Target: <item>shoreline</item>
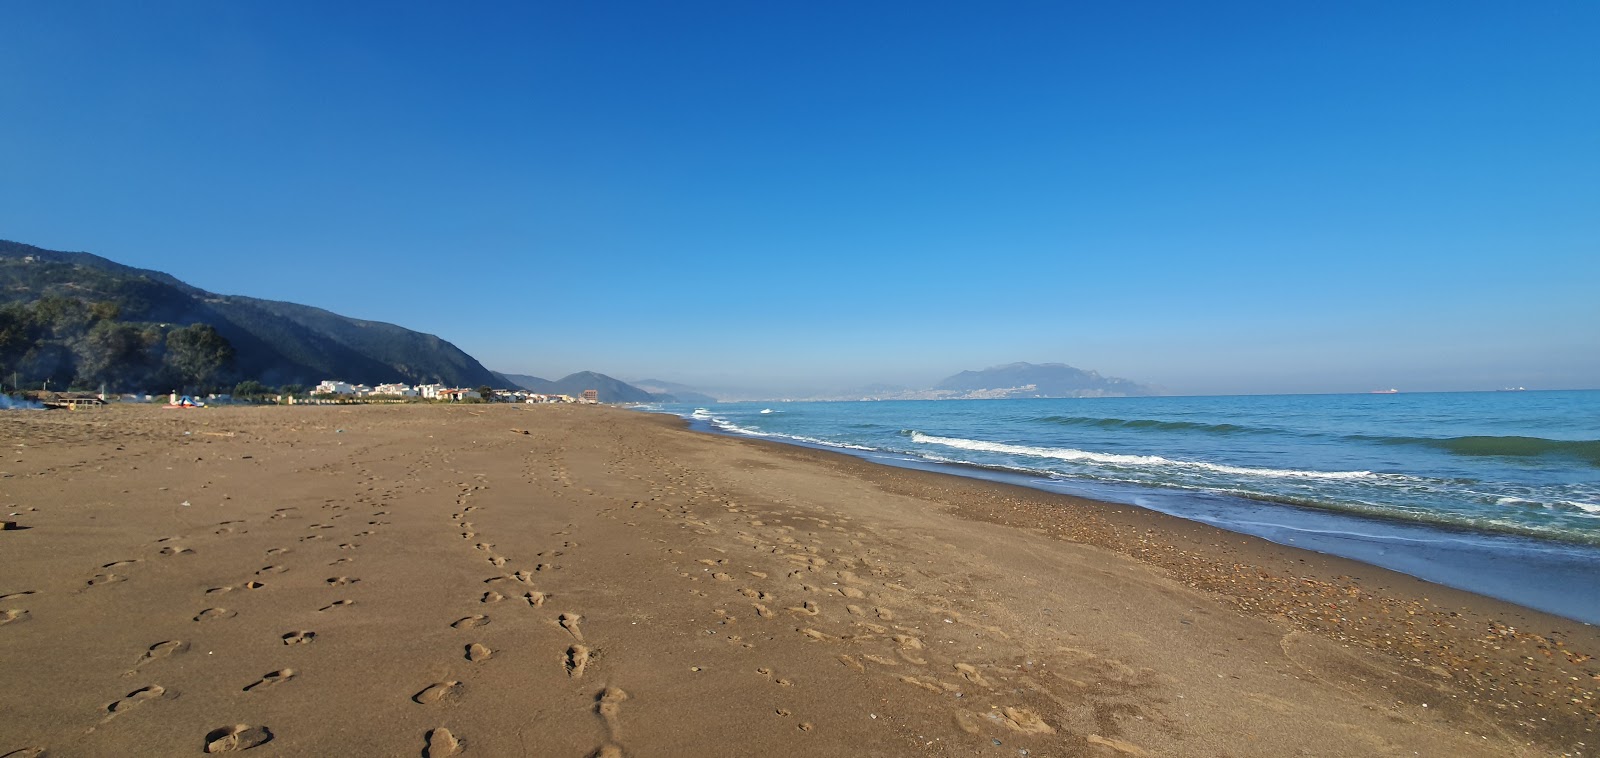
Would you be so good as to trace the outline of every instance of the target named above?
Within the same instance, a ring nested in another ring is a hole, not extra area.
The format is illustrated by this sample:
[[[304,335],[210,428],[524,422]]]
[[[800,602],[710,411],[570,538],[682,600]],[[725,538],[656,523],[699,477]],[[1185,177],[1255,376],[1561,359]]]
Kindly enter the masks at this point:
[[[1068,542],[1092,545],[1154,565],[1187,585],[1226,600],[1239,612],[1268,617],[1346,645],[1354,644],[1439,675],[1434,660],[1486,662],[1485,651],[1500,653],[1517,646],[1551,659],[1552,651],[1582,665],[1600,654],[1600,627],[1504,599],[1445,585],[1363,561],[1278,542],[1140,506],[1055,492],[1025,484],[965,475],[936,467],[902,467],[878,462],[846,451],[724,432],[711,427],[696,430],[688,418],[655,413],[684,431],[738,441],[777,455],[815,461],[855,477],[929,497],[932,492],[958,517],[1030,531]],[[1587,704],[1588,711],[1577,719],[1586,733],[1600,726],[1596,695],[1600,674],[1591,673],[1583,679],[1554,674],[1545,683],[1580,696],[1571,702]],[[1473,653],[1470,642],[1415,633],[1419,627],[1484,630]],[[1483,694],[1499,690],[1504,672],[1483,677]],[[1533,656],[1500,656],[1500,666],[1509,672]]]
[[[201,754],[211,731],[239,724],[271,731],[255,754],[746,755],[764,752],[867,755],[1138,755],[1437,754],[1468,756],[1590,754],[1600,729],[1600,632],[1574,622],[1356,563],[1141,509],[942,473],[899,469],[828,451],[687,430],[681,419],[598,407],[328,407],[0,416],[0,432],[20,441],[0,462],[0,505],[25,528],[0,535],[0,654],[7,662],[0,694],[0,752],[39,747],[63,754]]]
[[[632,408],[628,410],[681,419],[690,430],[731,438],[761,440],[776,444],[843,455],[878,465],[991,481],[1103,504],[1135,508],[1192,522],[1397,573],[1434,585],[1498,600],[1587,625],[1600,624],[1600,545],[1511,532],[1490,532],[1450,523],[1439,523],[1199,491],[1177,490],[1168,492],[1152,486],[1096,484],[1089,486],[1040,474],[959,461],[925,461],[886,451],[851,448],[778,436],[743,434],[673,412]],[[1422,554],[1396,549],[1420,547]]]

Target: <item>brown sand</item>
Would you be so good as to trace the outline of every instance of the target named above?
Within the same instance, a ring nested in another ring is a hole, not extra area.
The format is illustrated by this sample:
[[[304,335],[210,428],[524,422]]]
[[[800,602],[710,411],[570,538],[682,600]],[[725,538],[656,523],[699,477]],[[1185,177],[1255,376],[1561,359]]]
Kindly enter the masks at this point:
[[[1599,639],[1592,628],[1385,572],[1142,511],[963,478],[880,467],[847,456],[688,432],[675,419],[598,407],[410,406],[0,412],[0,506],[21,528],[0,533],[0,755],[166,756],[249,750],[251,755],[708,756],[787,755],[1197,756],[1593,754]]]

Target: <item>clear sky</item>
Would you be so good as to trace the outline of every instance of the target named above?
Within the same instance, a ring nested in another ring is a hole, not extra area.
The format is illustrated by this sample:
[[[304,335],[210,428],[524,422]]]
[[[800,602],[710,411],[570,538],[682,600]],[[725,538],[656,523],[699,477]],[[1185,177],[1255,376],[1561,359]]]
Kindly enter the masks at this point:
[[[189,2],[0,2],[0,237],[166,271],[207,290],[300,302],[442,335],[497,370],[554,377],[582,369],[710,386],[799,391],[880,382],[925,386],[955,371],[1014,361],[1061,362],[1193,393],[1600,387],[1600,2],[1285,3],[222,2]]]

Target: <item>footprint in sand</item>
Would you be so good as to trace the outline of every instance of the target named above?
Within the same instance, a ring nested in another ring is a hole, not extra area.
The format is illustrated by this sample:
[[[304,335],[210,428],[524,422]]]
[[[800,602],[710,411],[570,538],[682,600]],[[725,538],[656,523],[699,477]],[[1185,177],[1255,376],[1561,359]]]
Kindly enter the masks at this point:
[[[188,554],[189,555],[195,554],[194,549],[172,546],[168,546],[161,549],[159,553],[164,556],[172,556]]]
[[[446,728],[439,728],[431,731],[426,735],[427,745],[424,751],[425,758],[445,758],[456,755],[462,748],[464,741],[457,738]]]
[[[258,680],[244,687],[242,691],[249,692],[268,688],[286,681],[294,677],[296,672],[292,669],[287,668],[268,673],[264,675]]]
[[[135,663],[136,669],[154,661],[187,652],[190,648],[190,644],[186,641],[178,640],[169,640],[156,643],[148,648]]]
[[[485,592],[479,601],[484,604],[489,604],[501,602],[504,598],[500,593],[492,590]]]
[[[237,615],[237,612],[223,608],[209,608],[203,610],[193,617],[193,621],[198,622],[231,618]]]
[[[283,573],[288,570],[286,567],[275,565],[268,565],[255,572],[257,575]]]
[[[281,638],[284,645],[308,644],[314,642],[316,637],[316,633],[312,631],[294,631],[282,635]]]
[[[106,708],[108,721],[112,717],[125,712],[146,702],[165,697],[167,691],[161,685],[151,685],[129,693],[124,697],[110,704]]]
[[[287,548],[276,547],[278,548],[271,548],[266,551],[266,555],[270,556],[282,554],[288,552]]]
[[[86,587],[92,587],[118,583],[126,580],[125,577],[108,572],[96,575],[86,582]]]
[[[346,599],[340,599],[324,607],[319,609],[319,612],[324,612],[339,608],[347,607],[354,604],[355,601]]]
[[[580,642],[584,640],[581,629],[579,625],[582,618],[579,614],[563,613],[559,617],[558,624]]]
[[[347,586],[358,582],[361,580],[342,576],[331,577],[326,580],[326,583],[330,586]]]
[[[430,685],[413,696],[412,700],[417,703],[426,705],[436,703],[447,698],[452,699],[458,696],[461,686],[460,681],[447,681]]]
[[[30,612],[26,610],[16,609],[9,609],[0,612],[0,625],[4,625],[15,622],[25,620],[30,617]]]
[[[790,607],[786,610],[812,616],[820,614],[820,606],[813,601],[807,600],[797,607]]]
[[[126,560],[121,560],[108,563],[102,565],[101,569],[110,569],[133,564],[140,562],[139,559],[128,559]]]
[[[955,663],[954,667],[963,678],[972,683],[986,688],[992,686],[990,682],[972,665],[964,663]]]
[[[564,666],[570,678],[578,678],[582,677],[591,658],[591,654],[588,648],[582,645],[571,645],[565,653]]]
[[[35,594],[35,591],[29,590],[0,595],[0,601],[4,601],[16,599]]]
[[[1003,707],[1001,711],[1003,722],[1006,726],[1021,732],[1035,734],[1053,734],[1056,730],[1037,715],[1026,709],[1010,707]]]
[[[273,735],[267,727],[239,724],[232,726],[215,729],[205,735],[205,753],[215,753],[246,750],[265,744],[273,739]]]
[[[464,617],[452,623],[450,626],[456,629],[469,629],[487,624],[491,621],[487,616],[479,614]]]
[[[472,643],[466,647],[466,659],[472,662],[479,662],[487,660],[492,657],[493,651],[486,646],[480,643]]]
[[[527,601],[530,606],[538,607],[543,605],[550,597],[547,593],[531,591],[524,594],[523,598]]]
[[[601,718],[608,732],[609,742],[596,751],[595,756],[622,756],[623,752],[617,743],[621,742],[620,704],[630,697],[622,688],[606,687],[596,697],[596,712]]]

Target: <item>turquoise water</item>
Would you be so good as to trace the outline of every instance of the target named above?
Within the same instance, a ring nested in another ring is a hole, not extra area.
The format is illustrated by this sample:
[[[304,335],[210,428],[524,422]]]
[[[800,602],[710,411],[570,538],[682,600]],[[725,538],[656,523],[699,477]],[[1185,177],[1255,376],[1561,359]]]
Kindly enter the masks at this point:
[[[1530,571],[1565,571],[1567,580],[1600,582],[1600,391],[1542,392],[716,404],[649,408],[682,416],[710,430],[837,449],[887,463],[1006,478],[1031,486],[1138,505],[1288,543],[1357,558],[1437,581],[1549,609]],[[1572,617],[1600,621],[1600,590],[1586,589],[1578,597],[1594,600],[1590,611],[1557,610]],[[1482,574],[1490,567],[1465,565],[1501,558],[1494,587],[1464,574]]]

